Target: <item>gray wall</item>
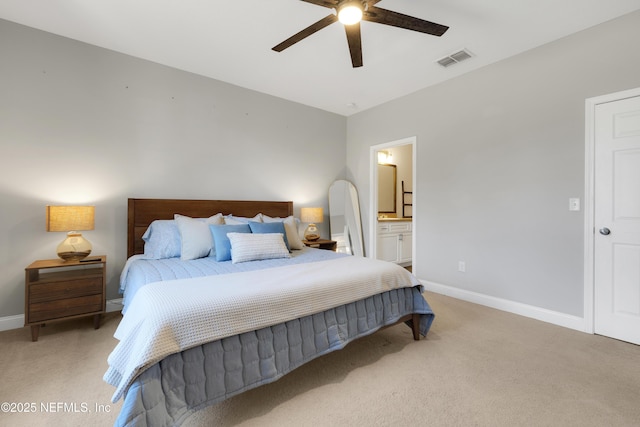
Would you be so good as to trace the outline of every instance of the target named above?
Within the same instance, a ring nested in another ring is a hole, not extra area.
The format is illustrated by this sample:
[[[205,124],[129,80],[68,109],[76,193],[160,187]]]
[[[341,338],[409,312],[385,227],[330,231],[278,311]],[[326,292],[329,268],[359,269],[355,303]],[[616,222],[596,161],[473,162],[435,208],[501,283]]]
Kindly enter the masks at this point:
[[[0,252],[0,318],[24,313],[24,267],[36,259],[55,258],[56,245],[64,238],[64,233],[46,233],[45,228],[45,204],[91,203],[96,205],[96,230],[83,233],[93,244],[94,254],[108,254],[108,298],[117,298],[118,277],[126,257],[126,199],[132,197],[294,200],[297,215],[301,206],[327,206],[328,188],[333,180],[344,178],[346,151],[346,121],[343,117],[156,64],[0,20]],[[326,221],[321,230],[324,237],[330,237]]]
[[[417,136],[417,180],[413,189],[417,202],[415,272],[420,279],[461,289],[581,317],[583,312],[583,212],[569,212],[569,197],[584,197],[585,98],[640,86],[640,13],[633,13],[435,86],[350,117],[348,121],[347,154],[348,179],[352,179],[358,187],[362,206],[369,207],[369,146]],[[366,207],[363,211],[363,225],[368,239],[369,213]],[[466,273],[457,272],[459,260],[466,261]]]

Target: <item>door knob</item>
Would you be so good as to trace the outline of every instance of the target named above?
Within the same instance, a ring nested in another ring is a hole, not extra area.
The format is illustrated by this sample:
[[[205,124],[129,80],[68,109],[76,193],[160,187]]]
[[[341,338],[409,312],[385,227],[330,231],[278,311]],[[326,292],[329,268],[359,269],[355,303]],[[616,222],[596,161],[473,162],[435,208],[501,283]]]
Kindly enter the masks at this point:
[[[605,227],[599,230],[600,234],[605,235],[605,236],[610,234],[611,233],[610,229],[609,229]]]

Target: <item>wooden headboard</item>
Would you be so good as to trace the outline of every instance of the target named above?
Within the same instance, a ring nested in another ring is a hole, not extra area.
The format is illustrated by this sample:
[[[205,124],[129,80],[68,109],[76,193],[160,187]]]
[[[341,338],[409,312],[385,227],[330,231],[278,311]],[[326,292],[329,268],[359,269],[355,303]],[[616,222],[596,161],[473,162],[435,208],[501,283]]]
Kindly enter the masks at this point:
[[[197,218],[206,218],[220,212],[225,215],[231,214],[244,217],[252,217],[259,213],[274,217],[285,217],[293,215],[293,201],[252,201],[230,200],[197,200],[175,199],[140,199],[128,198],[127,248],[127,257],[137,254],[142,254],[144,250],[144,243],[142,236],[152,221],[159,219],[173,219],[175,213]]]

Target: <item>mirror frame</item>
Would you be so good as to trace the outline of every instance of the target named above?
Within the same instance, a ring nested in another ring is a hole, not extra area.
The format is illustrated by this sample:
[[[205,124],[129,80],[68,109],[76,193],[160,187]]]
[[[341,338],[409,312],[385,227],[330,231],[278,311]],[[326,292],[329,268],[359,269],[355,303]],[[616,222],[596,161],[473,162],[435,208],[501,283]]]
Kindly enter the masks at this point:
[[[389,213],[397,214],[397,165],[389,164],[377,164],[378,172],[378,208],[377,212],[382,214]],[[391,190],[392,194],[389,198],[388,192]]]
[[[344,180],[337,180],[329,187],[329,200],[330,222],[331,239],[338,242],[338,252],[343,252],[358,256],[364,256],[364,250],[360,209],[358,199],[357,191],[355,187],[351,182]],[[345,218],[343,223],[337,220],[341,215]],[[342,230],[335,230],[342,225]]]

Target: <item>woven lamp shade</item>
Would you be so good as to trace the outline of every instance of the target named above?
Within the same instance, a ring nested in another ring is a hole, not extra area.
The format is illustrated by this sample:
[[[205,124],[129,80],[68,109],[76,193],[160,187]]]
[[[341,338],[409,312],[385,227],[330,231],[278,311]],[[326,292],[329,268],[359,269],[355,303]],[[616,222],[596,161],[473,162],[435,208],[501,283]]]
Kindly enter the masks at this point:
[[[323,223],[323,209],[320,207],[314,207],[312,208],[301,208],[301,221],[307,223]]]
[[[64,231],[64,232],[94,230],[94,218],[95,206],[47,206],[46,227],[47,231],[55,232],[56,231]]]

